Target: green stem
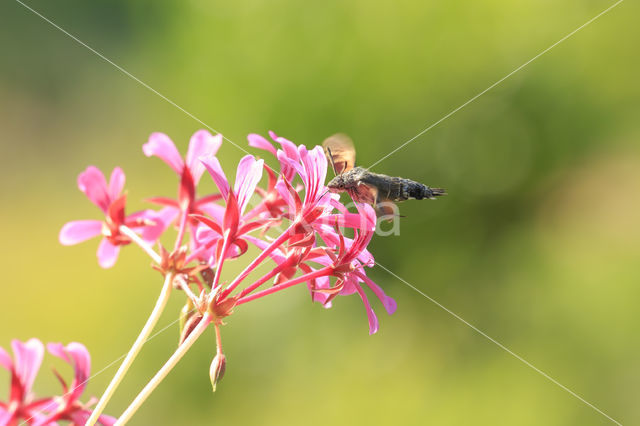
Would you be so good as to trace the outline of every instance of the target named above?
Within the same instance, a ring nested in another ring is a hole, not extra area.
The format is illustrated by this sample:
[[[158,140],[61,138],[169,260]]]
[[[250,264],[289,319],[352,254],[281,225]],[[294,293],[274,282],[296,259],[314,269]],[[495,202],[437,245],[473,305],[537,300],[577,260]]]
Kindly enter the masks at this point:
[[[96,422],[106,406],[115,391],[122,380],[154,328],[166,305],[171,292],[173,275],[169,272],[165,278],[163,287],[152,312],[143,328],[104,393],[87,421],[86,426],[93,426]]]
[[[181,359],[204,331],[212,320],[211,314],[206,313],[195,328],[181,345],[179,345],[175,352],[143,389],[119,418],[114,426],[121,426],[127,423],[149,396]]]

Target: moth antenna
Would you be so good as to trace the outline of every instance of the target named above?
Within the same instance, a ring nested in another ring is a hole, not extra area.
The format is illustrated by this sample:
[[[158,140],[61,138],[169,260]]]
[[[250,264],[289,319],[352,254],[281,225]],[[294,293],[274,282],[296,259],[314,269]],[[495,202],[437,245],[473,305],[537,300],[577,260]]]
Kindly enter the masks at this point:
[[[328,146],[327,148],[328,154],[329,154],[329,158],[332,168],[334,172],[334,176],[338,176],[337,175],[335,164],[331,150]]]

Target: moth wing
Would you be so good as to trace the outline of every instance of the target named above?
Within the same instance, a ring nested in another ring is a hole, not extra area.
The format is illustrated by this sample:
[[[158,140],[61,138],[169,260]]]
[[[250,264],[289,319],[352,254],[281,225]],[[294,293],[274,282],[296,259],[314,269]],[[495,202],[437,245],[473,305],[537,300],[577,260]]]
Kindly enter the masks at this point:
[[[322,145],[329,161],[334,165],[335,172],[337,175],[347,172],[353,168],[355,164],[355,148],[353,142],[350,137],[343,133],[339,133],[329,137],[323,141]]]
[[[366,184],[360,181],[356,186],[348,191],[354,201],[361,203],[366,203],[375,206],[378,198],[378,188],[372,185]]]
[[[381,219],[386,220],[391,223],[397,215],[398,217],[396,205],[391,200],[387,199],[380,199],[375,206],[376,213],[378,218],[383,218]]]

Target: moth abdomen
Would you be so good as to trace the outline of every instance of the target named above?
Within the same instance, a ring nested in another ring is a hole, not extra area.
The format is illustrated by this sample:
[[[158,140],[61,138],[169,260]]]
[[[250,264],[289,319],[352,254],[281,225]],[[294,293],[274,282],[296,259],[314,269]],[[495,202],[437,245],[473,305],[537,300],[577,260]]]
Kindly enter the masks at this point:
[[[403,179],[403,195],[407,197],[401,200],[414,199],[420,200],[423,199],[433,199],[438,196],[446,195],[446,190],[439,188],[431,188],[421,183],[406,179]]]

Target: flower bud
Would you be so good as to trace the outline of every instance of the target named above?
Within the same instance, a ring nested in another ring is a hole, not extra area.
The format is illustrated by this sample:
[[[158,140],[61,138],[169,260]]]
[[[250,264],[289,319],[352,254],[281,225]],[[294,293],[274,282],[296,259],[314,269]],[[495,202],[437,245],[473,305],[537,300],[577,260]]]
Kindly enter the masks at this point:
[[[180,332],[179,344],[182,344],[196,327],[203,317],[200,313],[196,312],[186,320],[184,325]]]
[[[179,332],[181,336],[185,328],[187,322],[195,312],[194,311],[194,306],[190,299],[187,299],[187,303],[183,307],[180,312],[179,317]]]
[[[212,386],[213,392],[217,391],[216,390],[217,381],[221,380],[224,375],[226,368],[226,358],[224,354],[218,353],[214,358],[211,364],[210,369],[210,378]]]

